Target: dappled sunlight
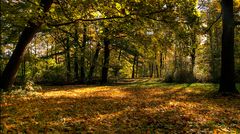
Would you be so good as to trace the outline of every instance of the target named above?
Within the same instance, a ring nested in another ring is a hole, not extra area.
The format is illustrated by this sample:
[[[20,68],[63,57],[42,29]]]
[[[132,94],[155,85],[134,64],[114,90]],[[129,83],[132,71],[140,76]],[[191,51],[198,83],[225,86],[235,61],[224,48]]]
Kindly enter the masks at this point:
[[[211,91],[211,88],[203,89],[204,86],[200,84],[195,85],[181,84],[166,86],[162,84],[152,87],[150,82],[149,87],[145,85],[127,86],[78,86],[64,86],[60,88],[53,87],[45,90],[22,96],[10,95],[4,95],[3,110],[2,121],[4,129],[14,132],[17,130],[21,131],[25,130],[31,132],[37,133],[42,132],[61,132],[76,133],[80,132],[99,133],[145,133],[151,130],[156,132],[163,133],[170,132],[174,133],[197,132],[201,132],[206,133],[211,132],[215,129],[226,129],[229,131],[235,129],[240,129],[240,112],[239,99],[233,98],[220,97],[216,98],[208,97],[207,93]]]

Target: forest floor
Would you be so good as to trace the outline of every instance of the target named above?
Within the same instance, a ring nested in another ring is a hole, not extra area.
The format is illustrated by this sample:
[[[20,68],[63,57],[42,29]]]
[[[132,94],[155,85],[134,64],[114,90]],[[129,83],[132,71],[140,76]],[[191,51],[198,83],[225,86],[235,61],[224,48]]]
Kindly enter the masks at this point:
[[[11,132],[16,133],[101,133],[105,134],[110,133],[147,133],[145,134],[154,133],[240,133],[240,96],[228,97],[218,96],[214,95],[218,88],[217,84],[202,84],[198,83],[188,84],[179,84],[161,83],[155,80],[142,80],[124,81],[115,85],[104,86],[94,85],[78,85],[56,86],[45,86],[40,90],[22,93],[18,91],[2,95],[1,107],[2,111],[1,116],[1,124],[0,128],[3,133]]]

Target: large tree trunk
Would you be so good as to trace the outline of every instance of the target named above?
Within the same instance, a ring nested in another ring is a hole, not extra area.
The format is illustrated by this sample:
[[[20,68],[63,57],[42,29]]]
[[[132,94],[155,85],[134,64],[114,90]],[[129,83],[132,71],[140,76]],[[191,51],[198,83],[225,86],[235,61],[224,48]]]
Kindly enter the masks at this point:
[[[223,28],[222,43],[221,62],[221,70],[220,87],[219,92],[223,94],[226,94],[233,93],[237,92],[235,84],[234,63],[234,27],[233,4],[233,0],[222,0],[222,7],[223,13],[222,22]]]
[[[25,58],[24,56],[23,61],[21,65],[22,70],[21,79],[21,84],[24,84],[26,79],[26,56]]]
[[[102,70],[102,78],[101,83],[107,83],[108,79],[108,71],[109,67],[110,53],[109,44],[110,46],[110,39],[109,41],[108,37],[104,37],[104,60]],[[108,31],[109,30],[105,28],[105,35],[107,36]]]
[[[85,81],[85,51],[87,39],[87,28],[85,24],[83,27],[83,39],[81,48],[81,52],[80,65],[80,80],[83,84]]]
[[[14,51],[10,59],[3,72],[0,82],[0,88],[5,90],[6,91],[12,86],[15,80],[20,64],[23,59],[26,48],[28,44],[33,38],[34,36],[38,31],[42,24],[43,23],[33,23],[29,21],[28,24],[29,25],[25,27],[19,38],[18,42]],[[48,12],[52,4],[53,0],[41,0],[40,6],[41,4],[42,8],[43,6],[44,12]]]
[[[91,81],[92,81],[93,75],[97,62],[98,56],[99,56],[99,52],[101,48],[100,43],[98,43],[96,49],[94,56],[91,63],[90,70],[88,76],[88,80]]]

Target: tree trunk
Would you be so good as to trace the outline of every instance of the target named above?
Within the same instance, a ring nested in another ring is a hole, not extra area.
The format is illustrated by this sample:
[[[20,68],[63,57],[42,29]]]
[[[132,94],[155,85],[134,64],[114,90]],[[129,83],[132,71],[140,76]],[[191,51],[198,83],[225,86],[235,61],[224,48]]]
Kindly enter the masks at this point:
[[[24,56],[23,61],[21,65],[22,70],[21,79],[21,84],[24,84],[26,79],[26,59]]]
[[[153,63],[149,62],[149,73],[150,73],[149,75],[152,79],[154,76],[154,67]]]
[[[139,63],[138,59],[139,61],[138,57],[140,56],[137,56],[136,61],[136,78],[138,78],[138,73]]]
[[[4,67],[3,62],[3,58],[2,45],[0,45],[0,79],[3,71],[3,65]]]
[[[132,70],[132,79],[136,78],[135,77],[135,68],[136,60],[137,56],[135,54],[134,56]]]
[[[108,72],[109,66],[110,54],[110,50],[109,48],[110,42],[108,38],[109,37],[104,37],[104,60],[102,70],[102,78],[101,83],[107,83],[108,79]],[[107,27],[106,29],[105,27],[105,36],[107,35],[108,31]]]
[[[195,32],[194,32],[191,38],[191,46],[192,46],[190,54],[191,60],[191,66],[190,71],[192,79],[191,77],[190,81],[192,82],[195,81],[194,70],[195,65],[196,53],[197,46],[196,41],[196,36]]]
[[[67,75],[67,82],[70,82],[71,72],[71,63],[70,54],[70,50],[69,37],[67,37],[66,48],[66,61],[65,59],[66,63]]]
[[[27,27],[25,27],[19,38],[18,42],[14,51],[10,59],[3,72],[0,83],[0,88],[4,89],[4,91],[7,91],[13,84],[15,80],[20,64],[23,59],[26,48],[28,44],[33,38],[39,29],[41,27],[42,23],[33,23],[29,21]],[[53,0],[41,0],[40,5],[43,7],[44,11],[44,12],[48,12],[52,4]]]
[[[221,70],[220,87],[219,92],[223,94],[235,93],[239,91],[236,90],[235,82],[234,63],[234,27],[233,4],[233,0],[222,0],[222,8],[223,12],[222,23],[223,28],[222,41],[221,63]]]
[[[214,54],[215,56],[214,52],[215,54],[214,43],[214,35],[213,37],[214,33],[214,29],[211,29],[209,33],[210,43],[210,52],[211,56],[210,54],[211,58],[210,63],[210,67],[211,81],[214,82],[216,81],[216,72],[215,62],[215,58]]]
[[[80,65],[80,80],[83,84],[85,81],[85,51],[87,39],[87,28],[85,24],[83,27],[83,39],[81,48],[81,52]]]
[[[90,70],[88,76],[88,80],[91,81],[92,81],[93,75],[97,62],[97,61],[99,54],[101,48],[100,43],[98,43],[96,49],[94,56],[92,60]]]
[[[163,54],[164,53],[160,52],[160,64],[159,75],[160,79],[162,76],[163,62]]]
[[[79,50],[78,52],[79,47],[78,34],[77,30],[75,30],[75,34],[74,41],[75,46],[74,59],[74,74],[75,80],[77,80],[78,82],[79,78],[79,69],[78,58],[78,54]]]
[[[25,28],[20,37],[16,47],[12,55],[3,72],[0,83],[0,88],[5,90],[6,92],[12,86],[16,78],[17,72],[22,61],[24,57],[25,52],[27,45],[32,39],[37,32],[40,27],[40,24],[35,24],[29,23],[29,26]]]

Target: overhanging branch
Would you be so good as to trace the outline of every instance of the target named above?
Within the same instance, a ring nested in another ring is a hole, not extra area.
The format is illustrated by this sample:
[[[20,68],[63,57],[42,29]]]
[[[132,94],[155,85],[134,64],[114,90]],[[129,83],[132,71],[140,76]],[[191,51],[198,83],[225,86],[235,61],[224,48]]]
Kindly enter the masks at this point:
[[[80,18],[75,20],[71,20],[73,21],[57,24],[55,24],[47,23],[48,26],[52,26],[57,27],[67,25],[73,24],[81,21],[84,22],[86,22],[98,21],[105,20],[118,19],[127,18],[135,15],[144,16],[148,16],[161,13],[163,12],[167,12],[168,10],[170,11],[172,10],[166,9],[162,9],[164,10],[160,10],[147,13],[143,14],[138,14],[136,13],[130,14],[123,16],[115,16],[103,18],[96,18],[88,19]]]
[[[56,27],[61,26],[68,25],[76,23],[80,21],[87,22],[95,21],[106,20],[115,19],[122,18],[126,18],[126,16],[114,16],[112,17],[105,18],[101,18],[87,19],[81,19],[83,18],[78,19],[68,22],[57,24],[53,24],[47,23],[48,26],[52,26]]]

